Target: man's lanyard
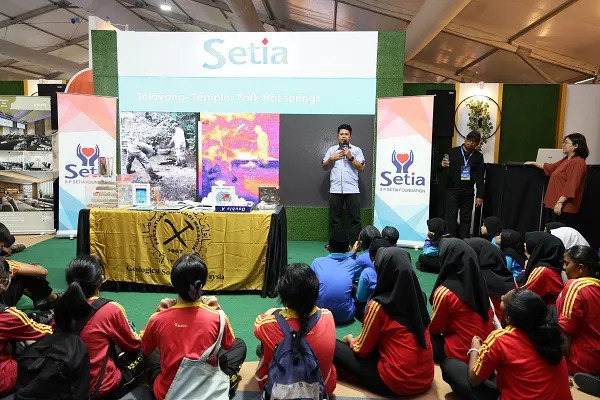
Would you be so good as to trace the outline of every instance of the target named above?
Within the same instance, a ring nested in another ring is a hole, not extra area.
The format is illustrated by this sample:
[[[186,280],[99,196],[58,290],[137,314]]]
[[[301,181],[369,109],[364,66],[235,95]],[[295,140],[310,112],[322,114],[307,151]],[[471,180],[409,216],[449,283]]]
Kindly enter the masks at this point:
[[[461,144],[460,149],[463,157],[464,163],[464,165],[467,166],[468,164],[468,162],[472,156],[474,152],[472,152],[470,153],[468,159],[466,156],[465,158],[465,153],[462,145]]]

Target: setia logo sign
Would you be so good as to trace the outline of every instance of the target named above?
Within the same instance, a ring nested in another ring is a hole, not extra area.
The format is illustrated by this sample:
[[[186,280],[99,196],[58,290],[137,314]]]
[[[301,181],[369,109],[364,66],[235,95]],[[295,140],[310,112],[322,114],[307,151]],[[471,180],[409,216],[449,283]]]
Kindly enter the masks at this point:
[[[81,162],[65,164],[65,179],[76,179],[81,177],[83,178],[99,174],[98,162],[97,161],[100,155],[100,150],[97,144],[93,147],[83,147],[78,143],[75,154]]]
[[[389,191],[412,192],[425,193],[426,177],[415,174],[414,167],[411,171],[415,158],[412,148],[408,153],[398,153],[395,149],[391,155],[391,163],[395,168],[395,172],[389,170],[385,170],[380,174],[381,178],[379,191]]]
[[[265,38],[257,44],[252,42],[246,47],[230,47],[229,49],[224,39],[210,39],[204,42],[204,49],[207,54],[207,60],[203,65],[204,68],[211,69],[220,69],[228,63],[235,65],[254,64],[288,64],[287,57],[287,48],[280,46],[270,46],[267,38]]]

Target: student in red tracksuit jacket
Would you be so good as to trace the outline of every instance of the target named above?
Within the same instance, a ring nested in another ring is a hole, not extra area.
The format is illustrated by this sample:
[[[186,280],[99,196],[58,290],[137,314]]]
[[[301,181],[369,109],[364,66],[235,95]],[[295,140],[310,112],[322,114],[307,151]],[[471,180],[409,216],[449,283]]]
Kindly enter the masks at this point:
[[[334,360],[335,366],[355,377],[359,383],[371,391],[384,396],[410,396],[425,392],[429,389],[434,376],[433,352],[428,329],[430,321],[426,305],[426,300],[411,264],[410,256],[404,249],[394,248],[380,248],[377,252],[374,263],[378,274],[378,281],[368,306],[360,336],[355,338],[351,335],[344,336],[343,341],[336,341]]]
[[[554,306],[557,298],[564,286],[561,274],[563,267],[563,257],[565,250],[564,246],[561,240],[547,232],[530,232],[525,235],[526,243],[526,250],[529,257],[526,268],[521,275],[516,279],[519,286],[530,290],[538,294],[545,301],[548,306]]]
[[[15,389],[17,377],[17,362],[11,353],[8,346],[10,341],[34,341],[52,333],[52,327],[47,325],[37,323],[33,321],[26,315],[14,307],[9,307],[0,313],[0,396],[4,397]],[[11,273],[9,265],[6,259],[0,256],[0,294],[4,292],[10,286],[11,280]]]
[[[486,337],[493,329],[493,309],[490,303],[488,289],[479,267],[477,255],[473,249],[463,241],[455,238],[442,238],[440,244],[440,258],[442,266],[430,298],[432,306],[432,319],[429,329],[434,351],[434,360],[439,363],[448,357],[454,358],[467,362],[467,354],[473,336]]]
[[[104,364],[106,359],[105,372],[97,394],[98,398],[120,398],[132,389],[136,376],[142,373],[143,360],[138,358],[141,354],[141,339],[132,328],[126,316],[124,308],[120,304],[111,301],[96,312],[80,332],[80,337],[87,347],[90,358],[90,393],[94,392]],[[68,288],[56,302],[55,311],[55,317],[56,327],[64,331],[70,331],[75,324],[77,319],[88,314],[92,303],[100,297],[100,287],[104,281],[103,270],[99,260],[96,256],[84,255],[73,259],[69,264],[66,271],[66,277]],[[121,351],[133,355],[136,367],[117,367],[110,350],[111,342]]]

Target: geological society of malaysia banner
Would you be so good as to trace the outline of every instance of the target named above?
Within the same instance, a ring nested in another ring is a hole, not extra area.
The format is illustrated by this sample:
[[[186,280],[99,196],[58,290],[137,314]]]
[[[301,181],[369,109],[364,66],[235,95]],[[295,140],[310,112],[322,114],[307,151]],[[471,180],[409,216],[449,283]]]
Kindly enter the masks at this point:
[[[378,32],[242,32],[118,32],[119,107],[121,111],[144,111],[240,113],[374,115],[375,97]]]
[[[377,156],[375,186],[374,223],[379,230],[388,225],[397,227],[400,234],[400,244],[410,246],[422,246],[427,234],[426,222],[429,216],[432,129],[434,96],[417,96],[413,97],[383,98],[377,100]]]

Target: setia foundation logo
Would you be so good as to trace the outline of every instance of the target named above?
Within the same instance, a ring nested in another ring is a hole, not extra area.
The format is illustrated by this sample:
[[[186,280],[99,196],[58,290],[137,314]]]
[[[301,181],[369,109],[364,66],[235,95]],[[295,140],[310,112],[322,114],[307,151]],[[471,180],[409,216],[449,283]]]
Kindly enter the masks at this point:
[[[99,174],[98,162],[97,161],[100,155],[100,150],[97,144],[93,147],[82,147],[82,145],[78,143],[75,153],[80,162],[67,164],[65,167],[65,179],[71,180],[72,179],[83,178]]]
[[[206,61],[203,65],[204,68],[211,69],[219,69],[223,67],[227,64],[237,65],[254,64],[288,64],[287,55],[287,48],[282,46],[274,46],[270,44],[268,39],[264,38],[258,42],[250,42],[247,46],[243,46],[230,47],[224,39],[207,39],[204,44],[204,49],[206,52]]]
[[[413,165],[415,158],[412,148],[408,153],[400,153],[395,150],[391,153],[391,164],[395,167],[395,171],[391,170],[385,170],[380,175],[381,179],[379,185],[379,191],[387,191],[410,192],[425,193],[426,177],[417,174],[414,170]]]

